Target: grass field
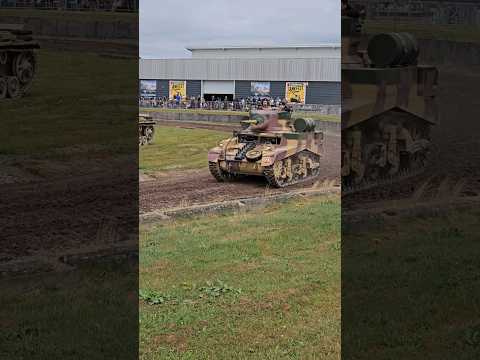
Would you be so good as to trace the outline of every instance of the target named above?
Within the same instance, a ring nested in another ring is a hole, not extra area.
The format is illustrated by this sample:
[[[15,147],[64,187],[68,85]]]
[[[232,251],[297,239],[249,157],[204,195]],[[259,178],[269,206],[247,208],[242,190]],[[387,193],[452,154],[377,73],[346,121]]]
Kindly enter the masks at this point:
[[[383,32],[409,32],[421,39],[429,39],[446,40],[464,42],[480,43],[480,32],[478,27],[457,25],[442,25],[418,23],[375,21],[366,21],[365,26],[365,31],[369,34],[373,34]]]
[[[207,166],[207,158],[208,150],[218,144],[220,140],[227,138],[231,136],[226,132],[198,129],[187,129],[172,127],[161,127],[156,127],[153,144],[141,146],[139,156],[139,170],[145,173],[169,170],[183,170],[200,168]]]
[[[89,145],[122,151],[135,151],[135,138],[130,135],[137,132],[137,116],[138,106],[131,94],[136,92],[138,67],[136,60],[106,58],[95,54],[40,50],[38,60],[38,75],[29,94],[22,99],[2,101],[0,112],[0,154],[34,154],[42,152],[44,157],[48,150],[76,145]]]
[[[340,359],[340,200],[333,197],[329,199],[316,198],[272,206],[257,212],[209,216],[166,223],[140,230],[140,343],[141,359]]]
[[[249,112],[231,111],[214,110],[192,109],[162,109],[154,108],[156,109],[148,108],[140,108],[140,112],[177,113],[190,113],[210,115],[217,115],[221,116],[230,115],[235,115],[248,116]],[[334,115],[323,115],[318,113],[312,112],[293,112],[293,118],[302,117],[306,117],[321,121],[331,121],[340,122],[340,116]]]
[[[366,221],[353,227],[349,225],[348,220],[342,219],[342,323],[346,325],[342,330],[342,356],[361,360],[409,358],[414,359],[478,359],[480,340],[480,322],[478,318],[480,298],[472,295],[480,291],[479,271],[480,246],[478,241],[480,209],[461,210],[434,216],[420,216],[398,219],[394,217],[387,221]]]
[[[137,300],[138,276],[136,267],[125,264],[105,264],[92,267],[83,265],[79,270],[63,273],[42,275],[12,279],[8,282],[2,278],[0,298],[0,359],[87,359],[91,360],[133,358],[137,355],[138,319]]]

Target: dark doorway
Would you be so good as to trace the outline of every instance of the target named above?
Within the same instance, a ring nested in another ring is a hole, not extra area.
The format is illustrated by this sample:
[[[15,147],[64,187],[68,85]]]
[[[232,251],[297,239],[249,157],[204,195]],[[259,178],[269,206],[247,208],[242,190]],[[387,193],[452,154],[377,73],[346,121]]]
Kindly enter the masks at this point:
[[[223,101],[225,98],[226,97],[228,101],[232,101],[234,95],[232,94],[204,94],[204,98],[206,101],[219,100]]]

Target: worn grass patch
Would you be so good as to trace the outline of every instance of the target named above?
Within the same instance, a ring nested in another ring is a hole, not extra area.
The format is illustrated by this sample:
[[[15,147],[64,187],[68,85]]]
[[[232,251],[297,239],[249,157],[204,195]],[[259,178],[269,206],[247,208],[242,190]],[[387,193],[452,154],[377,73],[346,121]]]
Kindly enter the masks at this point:
[[[334,197],[328,199],[316,198],[269,207],[257,213],[215,215],[166,223],[141,230],[140,245],[140,288],[143,294],[140,303],[140,359],[340,359],[340,200]]]
[[[158,171],[173,170],[181,170],[201,168],[208,165],[207,158],[208,150],[217,145],[221,140],[231,136],[226,132],[201,129],[187,129],[161,126],[163,127],[156,127],[154,140],[152,144],[140,147],[140,160],[139,165],[140,171],[146,173]]]

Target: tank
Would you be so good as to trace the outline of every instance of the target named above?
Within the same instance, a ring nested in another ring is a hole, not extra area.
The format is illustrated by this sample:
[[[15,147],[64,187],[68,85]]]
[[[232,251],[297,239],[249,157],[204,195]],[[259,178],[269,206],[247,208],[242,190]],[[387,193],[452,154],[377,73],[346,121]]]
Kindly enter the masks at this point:
[[[26,30],[22,25],[10,24],[0,24],[0,99],[21,97],[27,93],[31,85],[36,73],[36,64],[37,64],[35,52],[40,46],[33,38],[32,31]]]
[[[438,70],[434,66],[418,64],[419,51],[416,39],[409,33],[382,33],[369,37],[363,34],[361,18],[342,15],[342,163],[341,167],[343,194],[356,189],[402,178],[422,172],[428,163],[432,148],[430,132],[438,117],[436,94],[438,83]]]
[[[146,114],[139,114],[139,145],[141,146],[154,143],[153,142],[153,141],[155,130],[155,126],[154,128],[155,123],[150,115]]]
[[[320,162],[323,151],[323,132],[315,130],[315,121],[301,118],[293,120],[290,112],[277,109],[251,111],[249,120],[242,121],[242,130],[234,132],[233,136],[220,142],[219,145],[209,151],[208,158],[210,172],[217,181],[223,182],[242,175],[264,176],[272,187],[284,187],[308,180],[317,176],[320,171]]]

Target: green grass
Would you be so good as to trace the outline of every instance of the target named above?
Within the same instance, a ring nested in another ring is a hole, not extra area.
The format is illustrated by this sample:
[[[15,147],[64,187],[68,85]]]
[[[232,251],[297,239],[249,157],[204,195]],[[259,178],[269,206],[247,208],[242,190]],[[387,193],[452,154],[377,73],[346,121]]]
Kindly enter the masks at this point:
[[[478,359],[480,324],[478,314],[480,299],[476,295],[480,289],[479,272],[480,249],[478,239],[480,211],[474,208],[462,211],[458,210],[436,216],[424,216],[420,215],[383,221],[368,221],[355,225],[350,225],[347,219],[342,219],[342,321],[345,326],[342,330],[343,355],[347,358],[364,359],[395,359],[400,358],[423,359]]]
[[[135,358],[137,351],[136,341],[138,334],[138,279],[136,266],[132,267],[126,264],[111,265],[105,264],[93,267],[85,266],[76,271],[54,274],[45,274],[2,281],[2,290],[0,296],[0,359],[7,359],[112,359]]]
[[[189,113],[211,115],[225,116],[228,115],[235,115],[248,116],[249,112],[231,111],[214,110],[194,109],[162,109],[154,108],[156,109],[148,108],[140,108],[140,112],[175,113]],[[293,118],[302,117],[306,117],[311,118],[315,120],[326,121],[331,121],[340,122],[340,116],[334,115],[323,115],[318,113],[312,112],[293,112]]]
[[[422,39],[429,39],[446,40],[462,42],[467,42],[480,43],[480,34],[479,27],[458,25],[443,25],[416,23],[385,21],[366,21],[365,26],[366,33],[373,34],[383,32],[409,32]]]
[[[141,230],[140,243],[140,288],[142,295],[140,306],[140,358],[144,360],[161,359],[340,359],[340,202],[338,198],[324,199],[312,199],[281,204],[251,213],[217,215],[169,222]]]
[[[231,134],[221,131],[216,131],[200,129],[187,129],[172,127],[160,127],[156,127],[154,140],[152,144],[140,147],[139,167],[141,171],[146,173],[158,171],[173,170],[183,170],[201,168],[207,166],[207,157],[208,151],[219,143],[223,139],[228,138]]]
[[[44,153],[54,149],[72,146],[87,145],[106,148],[117,151],[135,151],[135,138],[130,134],[136,134],[138,105],[131,93],[136,93],[138,68],[136,59],[114,59],[88,53],[40,51],[38,58],[38,73],[30,93],[24,98],[13,100],[9,99],[2,101],[0,111],[0,154],[33,154]]]

